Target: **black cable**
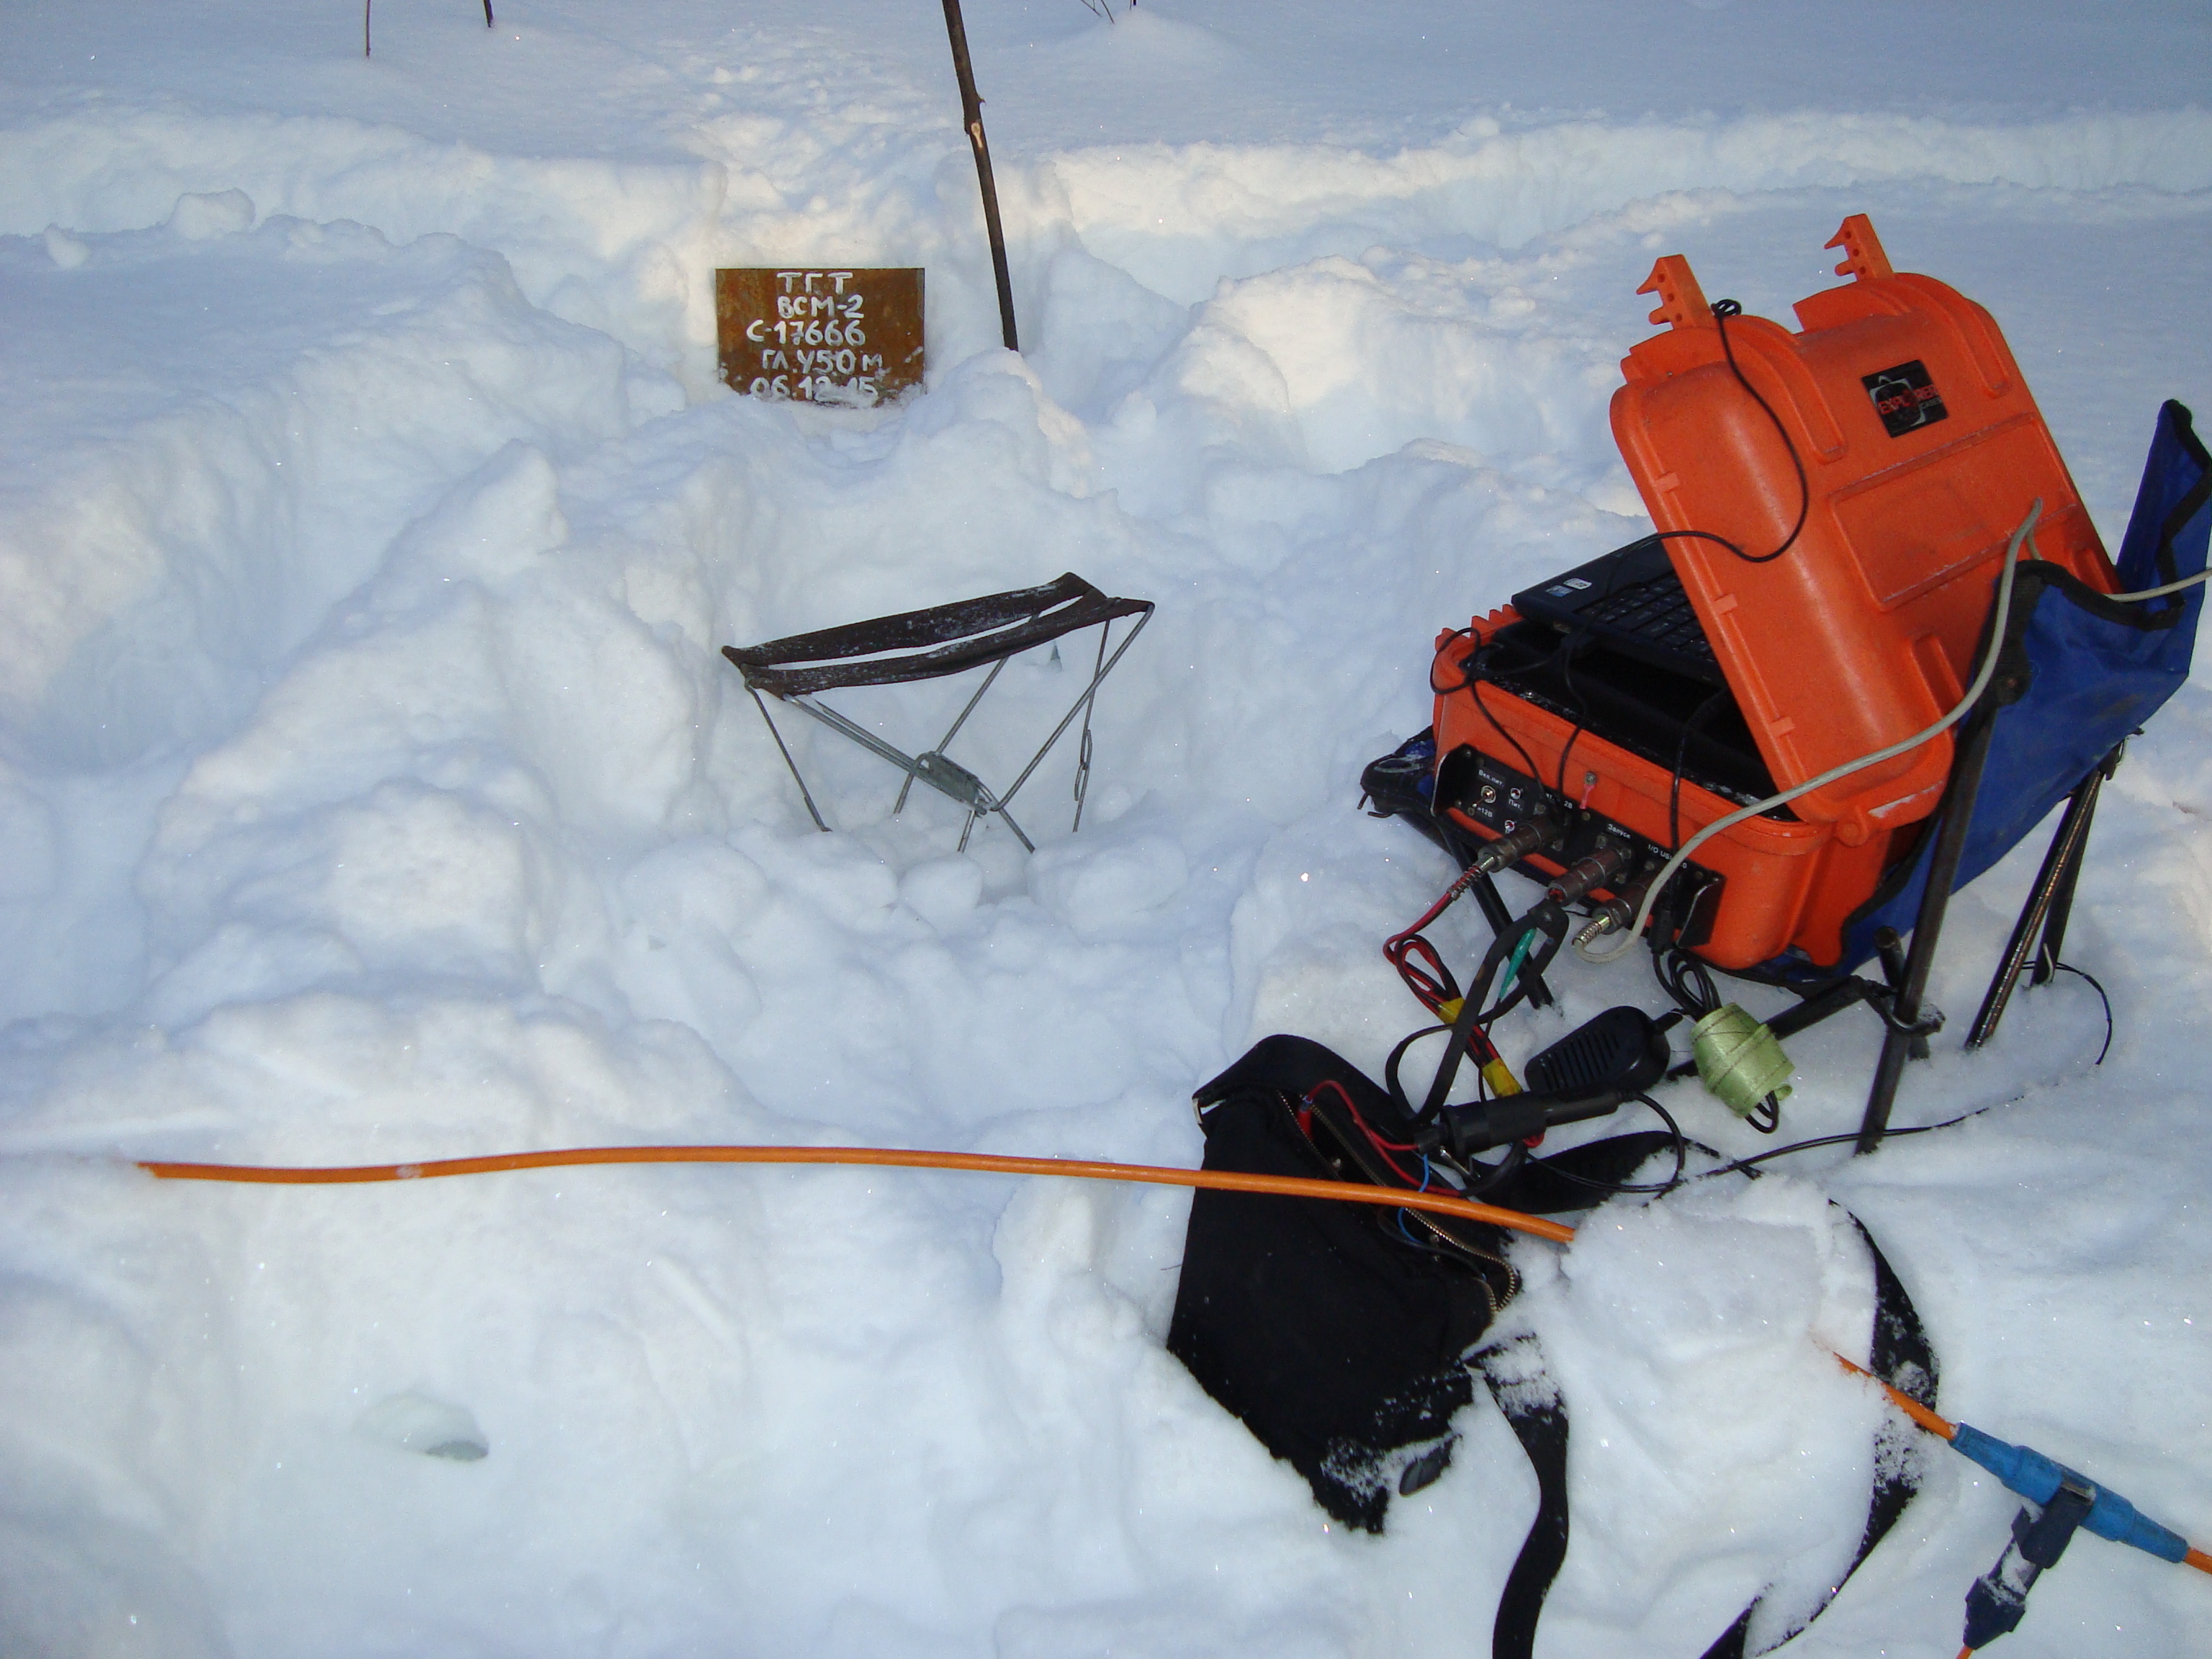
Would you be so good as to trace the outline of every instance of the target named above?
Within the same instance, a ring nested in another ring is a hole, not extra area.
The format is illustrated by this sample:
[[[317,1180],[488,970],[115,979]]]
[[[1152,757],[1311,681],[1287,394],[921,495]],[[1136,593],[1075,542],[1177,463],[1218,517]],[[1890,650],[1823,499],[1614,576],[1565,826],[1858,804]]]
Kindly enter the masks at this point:
[[[1714,302],[1712,309],[1726,361],[1734,377],[1772,423],[1790,457],[1800,486],[1801,505],[1796,523],[1780,545],[1767,554],[1753,556],[1729,539],[1704,531],[1659,532],[1660,535],[1711,540],[1721,544],[1746,563],[1762,564],[1778,560],[1796,543],[1809,516],[1809,483],[1802,459],[1777,412],[1746,377],[1735,356],[1727,329],[1727,319],[1741,314],[1741,305],[1730,298]]]
[[[1668,812],[1668,853],[1677,850],[1680,845],[1680,801],[1689,743],[1692,734],[1711,712],[1729,699],[1732,694],[1724,687],[1714,692],[1696,708],[1685,723],[1678,745],[1672,772]]]
[[[1580,638],[1580,634],[1565,635],[1559,648],[1559,663],[1561,684],[1577,708],[1577,718],[1560,750],[1555,790],[1563,817],[1576,810],[1566,786],[1567,766],[1574,746],[1589,726],[1589,704],[1574,685],[1571,670],[1572,649]]]
[[[1537,1160],[1549,1173],[1581,1187],[1612,1193],[1665,1194],[1681,1184],[1685,1176],[1688,1143],[1675,1118],[1647,1095],[1639,1094],[1634,1097],[1656,1113],[1668,1127],[1676,1164],[1673,1175],[1663,1183],[1613,1182],[1575,1174],[1547,1160]]]
[[[1735,378],[1771,422],[1784,445],[1800,485],[1801,505],[1796,521],[1780,545],[1769,554],[1752,555],[1729,538],[1710,532],[1696,530],[1656,531],[1661,538],[1705,540],[1717,544],[1746,563],[1762,564],[1778,560],[1796,543],[1809,516],[1809,483],[1802,461],[1779,416],[1746,377],[1735,358],[1727,331],[1727,319],[1742,314],[1741,303],[1725,298],[1711,305],[1725,358]]]
[[[1744,1170],[1780,1157],[1827,1146],[1856,1142],[1860,1132],[1854,1131],[1792,1143],[1726,1164],[1707,1172],[1700,1179]],[[1885,1140],[1955,1127],[2010,1101],[1993,1103],[1937,1123],[1885,1130]]]
[[[1493,683],[1486,670],[1475,665],[1479,653],[1470,656],[1466,665],[1467,672],[1461,689],[1466,689],[1474,704],[1501,737],[1519,755],[1527,769],[1526,775],[1540,792],[1544,787],[1541,771],[1526,749],[1498,720],[1480,696],[1480,686],[1486,682]],[[1501,690],[1509,696],[1513,695],[1509,690],[1501,686]]]
[[[1511,982],[1499,991],[1499,1000],[1480,1011],[1468,1024],[1485,1032],[1495,1020],[1518,1005],[1527,995],[1526,981],[1548,968],[1564,943],[1569,918],[1565,908],[1547,898],[1539,902],[1509,930],[1494,939],[1467,995],[1469,1007],[1480,1007],[1497,975],[1522,939],[1534,933],[1545,941],[1527,951]]]
[[[1462,1063],[1479,1037],[1483,1048],[1496,1052],[1488,1037],[1489,1025],[1527,997],[1527,980],[1540,975],[1555,957],[1565,941],[1569,917],[1564,908],[1546,898],[1533,908],[1492,941],[1462,1002],[1462,1012],[1449,1026],[1425,1026],[1400,1041],[1385,1063],[1385,1085],[1393,1099],[1420,1124],[1431,1123],[1440,1115]],[[1406,1094],[1399,1076],[1401,1059],[1413,1042],[1439,1030],[1449,1031],[1449,1040],[1423,1104],[1416,1109]],[[1484,1006],[1498,972],[1523,939],[1534,934],[1543,942],[1525,954],[1522,963],[1494,1006]]]
[[[1502,1185],[1517,1173],[1528,1158],[1528,1149],[1524,1142],[1516,1140],[1509,1145],[1497,1165],[1484,1165],[1478,1160],[1470,1159],[1458,1166],[1469,1177],[1462,1194],[1469,1199],[1478,1199]]]
[[[1398,1074],[1402,1057],[1413,1043],[1425,1036],[1450,1030],[1448,1025],[1438,1024],[1418,1029],[1402,1038],[1392,1049],[1385,1062],[1385,1083],[1388,1092],[1402,1105],[1406,1103]]]
[[[2106,1030],[2104,1043],[2094,1065],[2101,1066],[2109,1052],[2114,1036],[2114,1021],[2110,999],[2102,985],[2088,973],[2063,962],[2056,962],[2052,964],[2056,969],[2067,972],[2084,980],[2097,992],[2103,1006]]]
[[[1401,1060],[1414,1042],[1425,1037],[1441,1032],[1449,1032],[1453,1027],[1443,1023],[1418,1029],[1403,1038],[1393,1048],[1385,1062],[1385,1086],[1391,1097],[1409,1114],[1414,1110],[1405,1092],[1399,1076]]]
[[[1722,1165],[1707,1174],[1719,1176],[1742,1170],[1798,1152],[1858,1140],[1859,1133],[1856,1131],[1792,1143]],[[1887,1129],[1884,1139],[1893,1139],[1954,1127],[2008,1102],[2002,1102],[1982,1107],[1935,1124]],[[2110,1000],[2100,982],[2085,971],[2061,961],[2053,966],[2086,980],[2098,993],[2104,1006],[2107,1025],[2106,1043],[2094,1064],[2102,1065],[2112,1039],[2112,1018]]]
[[[1462,660],[1462,678],[1458,686],[1444,687],[1437,684],[1433,659],[1428,677],[1432,695],[1445,696],[1469,689],[1475,683],[1470,672],[1474,659],[1474,653],[1471,653],[1469,657]],[[1447,637],[1446,643],[1455,638],[1471,638],[1473,629],[1469,627],[1455,629]],[[1443,647],[1439,647],[1437,654],[1441,656]]]
[[[1721,1007],[1721,1000],[1705,963],[1676,946],[1653,951],[1654,975],[1675,1005],[1693,1019],[1700,1019]]]
[[[1783,1156],[1827,1146],[1856,1142],[1860,1138],[1857,1131],[1793,1143],[1731,1162],[1706,1173],[1712,1177],[1746,1170]],[[1978,1114],[1978,1110],[1939,1124],[1887,1129],[1883,1138],[1889,1139],[1951,1127]]]
[[[1563,809],[1568,811],[1578,810],[1578,806],[1571,805],[1573,799],[1567,791],[1565,779],[1569,759],[1574,746],[1588,727],[1579,720],[1571,730],[1567,739],[1562,749],[1559,766],[1559,781],[1556,792]]]

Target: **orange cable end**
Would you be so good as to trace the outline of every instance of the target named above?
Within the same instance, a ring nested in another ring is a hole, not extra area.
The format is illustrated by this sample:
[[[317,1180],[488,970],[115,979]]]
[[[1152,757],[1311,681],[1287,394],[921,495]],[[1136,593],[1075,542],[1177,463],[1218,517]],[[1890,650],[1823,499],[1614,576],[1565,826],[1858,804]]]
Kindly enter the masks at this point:
[[[2184,1558],[2184,1564],[2212,1575],[2212,1554],[2200,1549],[2190,1548]]]

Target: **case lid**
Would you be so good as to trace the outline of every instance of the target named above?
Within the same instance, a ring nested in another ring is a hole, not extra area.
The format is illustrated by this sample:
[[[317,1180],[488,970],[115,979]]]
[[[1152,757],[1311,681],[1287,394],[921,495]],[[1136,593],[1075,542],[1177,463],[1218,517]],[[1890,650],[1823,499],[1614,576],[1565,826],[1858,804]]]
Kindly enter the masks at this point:
[[[1865,216],[1852,216],[1828,246],[1844,250],[1837,271],[1853,279],[1797,303],[1798,333],[1757,316],[1716,314],[1681,256],[1662,257],[1642,289],[1660,301],[1650,319],[1670,326],[1630,352],[1611,412],[1615,439],[1656,526],[1668,535],[1668,550],[1771,772],[1784,788],[1911,735],[1946,713],[1965,691],[2005,544],[2037,497],[2044,503],[2035,541],[2041,555],[2102,591],[2113,591],[2111,565],[2007,343],[1986,310],[1927,276],[1894,273]],[[1833,823],[1848,845],[1933,812],[1949,771],[1949,732],[1794,802],[1801,818]]]

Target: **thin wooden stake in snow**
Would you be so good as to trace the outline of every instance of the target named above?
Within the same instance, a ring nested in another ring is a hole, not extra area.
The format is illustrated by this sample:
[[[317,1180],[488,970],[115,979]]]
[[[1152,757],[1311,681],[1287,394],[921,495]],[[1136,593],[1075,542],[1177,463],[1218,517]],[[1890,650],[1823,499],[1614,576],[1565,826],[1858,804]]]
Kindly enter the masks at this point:
[[[371,27],[372,0],[364,0],[364,58],[372,57]],[[490,29],[495,27],[492,0],[483,0],[486,27]]]
[[[1009,274],[994,182],[981,113],[981,100],[976,93],[958,0],[944,0],[944,10],[963,103],[963,125],[975,155],[1001,316],[1003,340],[1007,350],[1019,351]]]

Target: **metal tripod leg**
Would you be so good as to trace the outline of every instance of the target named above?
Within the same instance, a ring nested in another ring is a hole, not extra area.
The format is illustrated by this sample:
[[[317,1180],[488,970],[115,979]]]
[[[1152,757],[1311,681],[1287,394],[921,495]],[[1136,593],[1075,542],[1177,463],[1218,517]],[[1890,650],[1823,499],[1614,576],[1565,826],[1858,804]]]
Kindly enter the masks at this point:
[[[2038,982],[2047,981],[2046,961],[2055,963],[2057,945],[2051,937],[2053,924],[2063,939],[2066,913],[2059,907],[2062,896],[2069,908],[2106,770],[2101,764],[2078,785],[2054,836],[1965,1042],[1968,1049],[1981,1048],[1994,1034],[2032,952],[2037,957]]]
[[[1986,707],[1972,716],[1956,747],[1952,776],[1940,811],[1934,850],[1903,973],[1898,984],[1855,1152],[1861,1155],[1875,1150],[1886,1133],[1899,1082],[1914,1037],[1926,1035],[1919,1030],[1922,1001],[1981,783],[1994,728],[1994,715]]]
[[[1907,961],[1904,943],[1893,929],[1885,927],[1877,930],[1874,937],[1879,960],[1890,995],[1890,1008],[1894,1012],[1895,999],[1905,979]],[[1932,1052],[1925,1033],[1915,1031],[1908,1036],[1906,1048],[1907,1060],[1927,1060]]]

